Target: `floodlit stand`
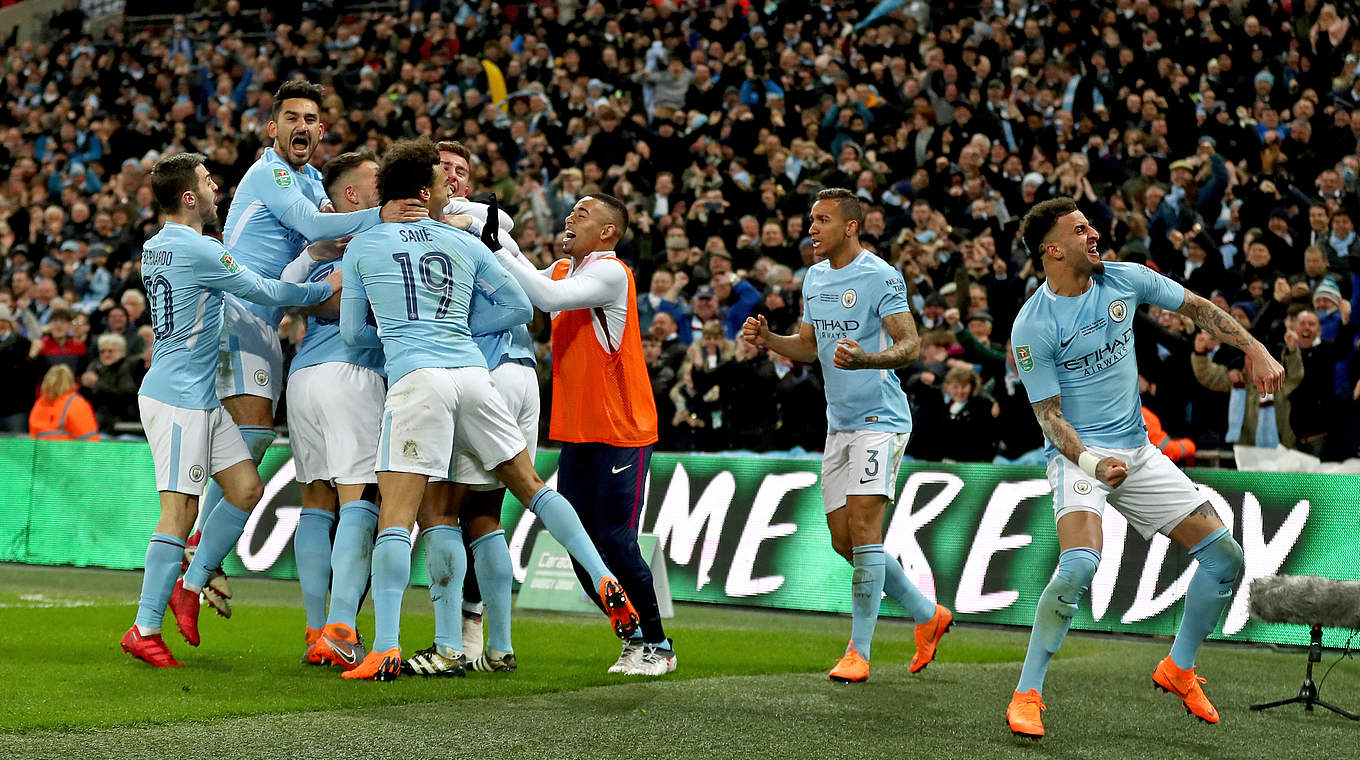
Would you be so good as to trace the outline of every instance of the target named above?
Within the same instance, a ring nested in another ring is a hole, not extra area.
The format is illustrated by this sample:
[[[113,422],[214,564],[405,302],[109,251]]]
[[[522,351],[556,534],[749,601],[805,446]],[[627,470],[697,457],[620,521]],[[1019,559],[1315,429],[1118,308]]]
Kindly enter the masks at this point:
[[[1313,681],[1313,664],[1322,661],[1322,626],[1314,624],[1311,628],[1311,641],[1309,647],[1306,676],[1296,697],[1250,706],[1251,711],[1259,711],[1296,703],[1303,703],[1306,711],[1313,711],[1314,705],[1323,707],[1351,720],[1360,720],[1360,716],[1319,699],[1318,688]]]

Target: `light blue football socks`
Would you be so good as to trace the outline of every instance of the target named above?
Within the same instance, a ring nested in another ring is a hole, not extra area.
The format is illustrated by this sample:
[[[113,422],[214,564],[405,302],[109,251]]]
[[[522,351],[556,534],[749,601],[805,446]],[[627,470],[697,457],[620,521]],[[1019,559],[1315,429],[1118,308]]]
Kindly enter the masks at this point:
[[[1175,665],[1184,670],[1193,669],[1201,643],[1213,630],[1232,597],[1236,580],[1243,566],[1243,552],[1241,546],[1230,536],[1227,527],[1220,527],[1193,547],[1189,553],[1200,564],[1191,579],[1186,595],[1183,616],[1170,652],[1170,657]]]
[[[354,631],[360,601],[369,580],[375,533],[380,509],[373,502],[357,500],[345,504],[340,509],[330,560],[332,575],[330,602],[325,624],[342,623]]]
[[[147,548],[143,581],[135,623],[141,635],[151,635],[160,632],[166,608],[181,567],[185,545],[184,540],[165,533],[156,532],[152,535]]]
[[[1042,694],[1044,680],[1050,663],[1068,632],[1082,596],[1086,592],[1099,564],[1101,554],[1093,548],[1079,547],[1061,551],[1057,571],[1042,593],[1036,610],[1034,623],[1020,679],[1016,691],[1022,693],[1035,690]]]
[[[383,652],[399,647],[400,619],[402,600],[410,578],[411,543],[409,530],[399,527],[391,527],[380,532],[374,542],[372,556],[372,592],[375,609],[375,631],[372,652]]]
[[[302,509],[294,536],[294,552],[305,609],[307,628],[319,629],[325,625],[327,607],[327,596],[331,579],[331,530],[337,519],[335,513],[319,509]]]
[[[511,633],[511,597],[513,578],[513,567],[503,529],[497,530],[473,540],[471,544],[474,565],[485,608],[484,618],[487,648],[499,652],[513,652]]]
[[[870,647],[878,616],[885,580],[885,555],[882,544],[854,546],[853,552],[852,601],[852,628],[851,643],[855,649],[866,661],[871,657]]]
[[[429,592],[434,609],[435,621],[434,643],[438,651],[450,650],[463,651],[461,602],[463,582],[467,567],[467,558],[460,527],[445,525],[436,525],[422,529],[421,534],[425,540],[425,560],[429,583]]]

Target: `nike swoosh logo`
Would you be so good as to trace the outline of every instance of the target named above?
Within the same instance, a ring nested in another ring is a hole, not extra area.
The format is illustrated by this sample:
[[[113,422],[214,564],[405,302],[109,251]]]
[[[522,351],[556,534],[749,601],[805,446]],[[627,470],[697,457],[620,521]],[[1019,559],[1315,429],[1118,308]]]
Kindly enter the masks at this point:
[[[357,652],[347,648],[340,648],[332,647],[336,652],[340,659],[344,660],[347,664],[354,665],[359,662]]]
[[[1075,333],[1065,341],[1060,340],[1060,348],[1065,348],[1069,344],[1077,337]]]
[[[859,480],[860,484],[865,484],[869,483],[874,482],[875,478],[871,478],[867,479],[863,479]]]
[[[613,474],[617,474],[622,472],[632,467],[634,465],[629,465],[622,467],[615,467],[611,468]]]

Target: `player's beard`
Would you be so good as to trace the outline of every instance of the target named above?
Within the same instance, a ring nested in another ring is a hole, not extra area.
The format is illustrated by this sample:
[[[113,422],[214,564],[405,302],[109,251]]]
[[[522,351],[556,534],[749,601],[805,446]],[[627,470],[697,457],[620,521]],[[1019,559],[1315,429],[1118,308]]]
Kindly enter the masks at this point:
[[[282,148],[276,143],[275,149],[293,169],[301,169],[309,163],[320,141],[315,140],[309,131],[304,129],[296,131],[288,137]],[[305,154],[299,161],[294,151],[294,144],[300,136],[308,142]]]

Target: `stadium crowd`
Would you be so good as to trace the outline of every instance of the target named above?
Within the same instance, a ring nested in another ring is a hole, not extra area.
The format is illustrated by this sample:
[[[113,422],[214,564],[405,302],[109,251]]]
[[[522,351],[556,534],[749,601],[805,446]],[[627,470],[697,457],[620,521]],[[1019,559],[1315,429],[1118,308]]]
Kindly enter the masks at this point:
[[[1213,300],[1277,352],[1288,373],[1284,390],[1264,399],[1250,385],[1241,354],[1196,331],[1188,319],[1152,308],[1133,315],[1142,393],[1153,441],[1186,461],[1197,447],[1277,443],[1335,460],[1360,452],[1360,361],[1352,312],[1360,309],[1360,154],[1360,42],[1349,3],[1246,1],[984,2],[654,3],[507,3],[413,0],[407,12],[347,11],[342,1],[305,20],[228,0],[219,10],[177,17],[166,27],[129,22],[90,36],[75,5],[54,19],[49,42],[6,45],[0,149],[0,429],[62,438],[96,435],[70,427],[88,405],[102,433],[137,419],[135,393],[149,362],[154,338],[139,271],[141,244],[159,228],[147,171],[165,152],[195,150],[208,156],[225,217],[234,187],[262,148],[272,95],[280,82],[298,75],[328,86],[317,165],[346,150],[423,134],[466,142],[477,158],[472,183],[514,214],[520,249],[546,267],[572,203],[597,188],[627,201],[633,230],[618,252],[637,271],[641,325],[662,428],[660,449],[821,449],[826,431],[819,369],[767,354],[738,339],[745,317],[762,313],[776,331],[791,332],[800,320],[799,284],[815,253],[804,232],[810,197],[823,187],[849,187],[870,205],[860,239],[905,275],[923,340],[920,359],[899,372],[917,421],[911,456],[972,462],[1030,457],[1043,443],[1006,343],[1015,315],[1042,278],[1017,234],[1019,219],[1039,199],[1070,195],[1098,228],[1105,257],[1145,263]],[[294,349],[306,320],[293,319],[280,328]]]

